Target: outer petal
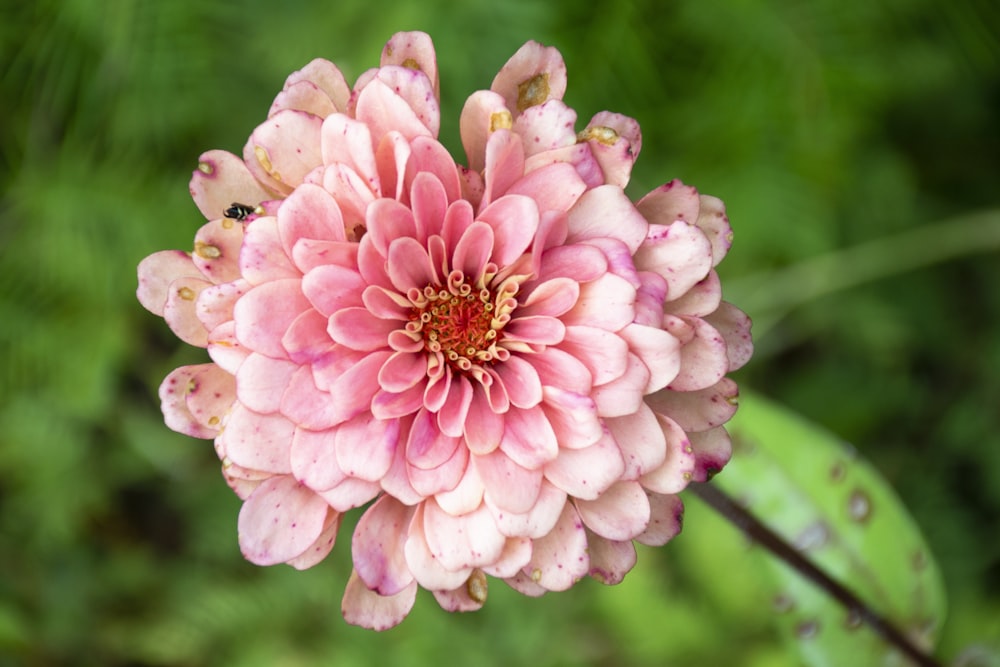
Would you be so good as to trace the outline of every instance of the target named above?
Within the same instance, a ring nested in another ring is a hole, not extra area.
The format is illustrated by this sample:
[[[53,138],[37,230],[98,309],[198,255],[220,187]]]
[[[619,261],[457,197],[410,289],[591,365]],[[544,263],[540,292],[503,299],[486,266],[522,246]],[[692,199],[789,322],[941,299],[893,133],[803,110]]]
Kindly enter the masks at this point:
[[[235,202],[254,206],[263,201],[272,199],[273,195],[256,179],[242,159],[231,153],[219,150],[210,150],[200,156],[197,168],[192,174],[189,187],[190,193],[195,203],[206,219],[211,220],[223,217],[224,211]]]
[[[345,620],[350,624],[378,631],[386,630],[399,624],[411,610],[415,601],[418,584],[413,582],[397,594],[390,596],[382,596],[368,589],[356,571],[352,571],[346,587],[342,603],[342,613]]]
[[[323,162],[320,153],[320,131],[322,119],[306,112],[283,109],[256,128],[244,148],[243,157],[250,171],[258,181],[274,191],[287,195],[298,185],[302,183],[306,174]]]
[[[566,90],[566,66],[559,51],[553,47],[546,47],[534,41],[529,41],[518,50],[501,69],[492,82],[491,89],[503,97],[507,107],[520,113],[532,106],[542,104],[551,99],[561,100]]]
[[[383,596],[392,596],[404,590],[413,582],[413,577],[408,568],[403,553],[403,546],[413,510],[390,496],[382,496],[362,515],[353,534],[352,545],[353,562],[359,577],[364,581],[367,588]]]
[[[585,528],[574,505],[567,502],[556,525],[546,536],[535,541],[532,557],[525,570],[531,580],[548,590],[558,591],[568,589],[579,579],[588,573],[590,566]]]
[[[290,560],[304,553],[316,540],[324,530],[328,507],[324,500],[290,476],[282,475],[267,480],[257,487],[244,504],[239,515],[238,527],[241,550],[247,559],[258,565],[272,565]]]

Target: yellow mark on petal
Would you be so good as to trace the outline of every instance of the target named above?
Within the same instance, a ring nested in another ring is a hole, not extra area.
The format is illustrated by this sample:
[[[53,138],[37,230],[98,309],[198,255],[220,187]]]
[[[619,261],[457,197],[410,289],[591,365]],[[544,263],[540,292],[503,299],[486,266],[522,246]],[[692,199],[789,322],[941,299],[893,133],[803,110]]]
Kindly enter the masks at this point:
[[[208,421],[208,425],[213,427],[217,426],[220,422],[220,418],[216,416],[212,416]]]
[[[585,142],[591,140],[595,140],[605,145],[612,146],[617,142],[620,137],[619,133],[613,129],[605,126],[589,127],[579,133],[577,137],[579,142]]]
[[[214,168],[212,164],[207,162],[199,162],[197,169],[206,175],[211,176],[214,174]]]
[[[227,218],[223,217],[221,223],[223,228],[227,230],[231,229],[235,225],[235,220],[231,218]]]
[[[401,66],[414,70],[421,70],[420,65],[415,60],[411,58],[406,58],[401,64]]]
[[[188,287],[181,287],[178,291],[179,297],[185,300],[191,301],[195,299],[197,295],[195,291]]]
[[[734,395],[726,398],[726,402],[730,405],[734,406],[734,407],[738,406],[739,402],[739,395]]]
[[[502,111],[493,113],[490,116],[489,132],[494,132],[500,129],[510,129],[513,124],[512,114],[506,110]]]
[[[488,591],[488,581],[484,572],[477,568],[472,573],[466,583],[466,587],[469,597],[475,602],[482,604],[486,602]]]
[[[280,182],[282,180],[280,174],[275,171],[266,149],[260,146],[254,146],[254,154],[258,161],[264,169],[271,177]]]
[[[530,79],[525,81],[518,85],[518,96],[517,107],[518,111],[522,112],[529,107],[544,103],[548,98],[550,93],[549,76],[547,72],[543,72]]]
[[[540,581],[542,577],[542,572],[538,567],[532,570],[530,577],[530,579],[536,583]]]
[[[204,243],[196,240],[194,252],[200,257],[207,260],[218,259],[222,254],[220,249],[216,246]]]

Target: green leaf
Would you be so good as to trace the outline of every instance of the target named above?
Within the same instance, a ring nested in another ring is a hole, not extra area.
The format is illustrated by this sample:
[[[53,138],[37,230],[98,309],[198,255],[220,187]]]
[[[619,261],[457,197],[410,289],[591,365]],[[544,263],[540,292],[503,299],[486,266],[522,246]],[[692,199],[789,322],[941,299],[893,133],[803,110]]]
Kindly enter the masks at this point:
[[[714,482],[771,528],[899,628],[924,650],[933,647],[945,617],[945,596],[940,572],[917,526],[887,482],[849,446],[831,434],[786,409],[748,391],[741,394],[741,407],[731,425],[735,451],[733,460]],[[805,663],[812,666],[843,665],[846,655],[854,667],[907,664],[902,656],[810,582],[776,558],[766,558],[766,586],[771,593],[780,632],[797,649]]]

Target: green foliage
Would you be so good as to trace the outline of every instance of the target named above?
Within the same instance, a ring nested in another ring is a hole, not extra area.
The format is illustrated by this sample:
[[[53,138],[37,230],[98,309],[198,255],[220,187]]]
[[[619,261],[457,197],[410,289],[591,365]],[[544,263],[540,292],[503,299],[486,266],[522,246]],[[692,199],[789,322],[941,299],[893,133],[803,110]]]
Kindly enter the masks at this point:
[[[343,538],[329,561],[307,572],[249,566],[239,557],[234,530],[239,503],[222,481],[211,445],[167,432],[157,407],[156,386],[170,368],[205,358],[182,345],[134,300],[136,263],[156,249],[189,247],[200,218],[185,188],[199,153],[210,148],[239,149],[289,72],[320,56],[337,61],[352,79],[375,62],[384,40],[397,29],[422,29],[432,33],[440,55],[444,143],[460,155],[456,120],[466,94],[489,85],[498,67],[528,38],[559,46],[570,68],[567,101],[586,119],[607,108],[638,118],[645,140],[629,192],[636,196],[676,176],[726,200],[736,235],[734,250],[721,267],[728,294],[762,322],[757,357],[738,378],[856,444],[896,489],[925,534],[953,601],[939,653],[956,658],[969,644],[1000,636],[1000,373],[1000,264],[996,260],[997,177],[1000,173],[1000,8],[978,0],[775,1],[460,2],[174,2],[4,1],[0,32],[0,93],[4,99],[0,139],[0,559],[0,664],[161,665],[434,664],[443,658],[485,665],[797,665],[800,659],[784,646],[759,565],[740,556],[741,538],[695,502],[690,502],[684,534],[662,550],[642,549],[638,568],[612,590],[587,581],[569,592],[530,601],[495,583],[484,611],[448,616],[425,594],[403,626],[381,636],[345,626],[338,603],[349,568],[349,541]],[[802,443],[803,469],[822,469],[823,453]],[[858,257],[845,248],[883,248]]]

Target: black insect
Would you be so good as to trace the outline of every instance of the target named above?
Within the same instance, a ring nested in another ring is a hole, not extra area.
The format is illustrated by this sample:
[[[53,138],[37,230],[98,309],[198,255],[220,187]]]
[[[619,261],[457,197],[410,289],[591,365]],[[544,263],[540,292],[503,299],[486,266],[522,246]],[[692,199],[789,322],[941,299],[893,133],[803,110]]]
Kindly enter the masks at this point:
[[[224,211],[224,217],[234,219],[241,222],[245,221],[247,217],[256,212],[256,207],[236,202],[233,202],[230,207]]]

